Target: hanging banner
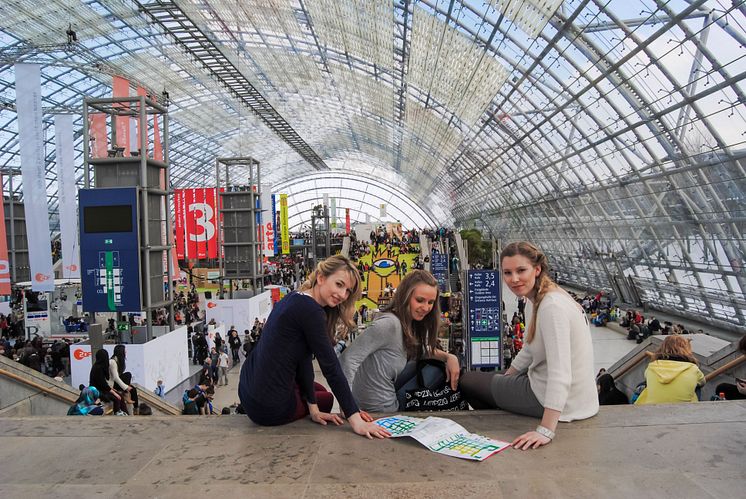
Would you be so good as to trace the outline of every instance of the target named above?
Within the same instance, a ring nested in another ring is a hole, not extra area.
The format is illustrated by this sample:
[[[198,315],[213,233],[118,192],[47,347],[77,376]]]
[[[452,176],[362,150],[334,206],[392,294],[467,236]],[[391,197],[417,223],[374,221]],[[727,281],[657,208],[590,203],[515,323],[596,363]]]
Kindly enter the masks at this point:
[[[107,115],[100,113],[96,113],[89,115],[90,127],[89,131],[90,137],[90,153],[92,158],[105,158],[108,154],[108,144],[107,127],[106,123]]]
[[[116,136],[116,146],[124,149],[123,156],[130,156],[130,116],[115,116]],[[118,76],[113,76],[113,98],[129,97],[129,82],[125,78]],[[124,108],[128,108],[130,104],[120,104],[116,107]]]
[[[185,235],[183,201],[184,203],[184,194],[183,190],[177,189],[174,192],[173,202],[174,206],[174,224],[175,240],[176,254],[177,258],[181,260],[185,259]]]
[[[78,231],[77,202],[77,187],[75,181],[73,137],[73,115],[56,115],[54,119],[55,127],[55,141],[58,187],[60,230],[62,257],[62,279],[80,278],[80,253]]]
[[[350,208],[346,208],[345,211],[345,226],[346,234],[349,235],[351,231],[351,229]]]
[[[290,253],[289,231],[288,222],[288,211],[287,194],[280,194],[280,204],[281,232],[282,254],[285,255]]]
[[[54,291],[54,276],[52,261],[45,175],[45,163],[42,124],[42,107],[39,65],[19,63],[15,65],[18,132],[28,247],[32,287],[33,291]]]
[[[182,259],[201,259],[218,257],[217,230],[217,202],[215,188],[193,188],[191,189],[174,189],[174,196],[177,258]]]
[[[271,200],[272,198],[269,189],[263,188],[261,194],[262,224],[261,228],[264,237],[263,241],[262,250],[263,256],[270,257],[275,255],[274,246],[275,235],[273,210],[269,209],[273,204]]]
[[[11,279],[9,263],[7,242],[5,221],[4,208],[4,203],[0,201],[0,295],[6,296],[11,294]],[[1,173],[0,175],[0,190],[3,185],[3,178]]]
[[[133,150],[137,150],[141,149],[141,141],[142,137],[141,134],[142,132],[140,124],[139,119],[133,119],[136,123],[137,134],[136,135],[136,144]],[[138,86],[137,89],[137,96],[142,96],[147,98],[147,92],[145,88]],[[148,132],[146,127],[145,134],[146,132],[146,149],[144,152],[140,151],[142,155],[148,156],[149,143],[147,137],[148,139]],[[161,170],[161,171],[165,173],[165,170]]]
[[[271,208],[273,224],[274,232],[274,255],[278,255],[280,248],[280,242],[279,240],[280,236],[280,232],[278,229],[279,225],[278,220],[278,214],[276,210],[276,195],[272,193],[271,198]]]
[[[331,198],[331,203],[330,224],[332,229],[336,229],[337,227],[337,217],[336,202],[336,198]]]
[[[386,218],[387,214],[386,209],[386,205],[387,204],[383,203],[381,204],[380,205],[380,220],[382,221]]]

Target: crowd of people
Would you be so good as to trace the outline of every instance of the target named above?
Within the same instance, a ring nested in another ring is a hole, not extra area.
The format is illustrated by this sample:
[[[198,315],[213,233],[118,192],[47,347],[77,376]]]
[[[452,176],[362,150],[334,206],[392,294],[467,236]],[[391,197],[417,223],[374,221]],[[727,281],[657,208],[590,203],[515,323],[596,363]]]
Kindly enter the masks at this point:
[[[361,275],[371,269],[358,260],[371,251],[372,244],[418,253],[421,236],[437,241],[454,236],[450,229],[394,232],[381,225],[368,234],[372,243],[362,243],[352,232],[350,258],[337,255],[325,259],[312,271],[290,257],[275,258],[268,269],[269,281],[296,289],[275,305],[267,321],[256,319],[251,329],[240,334],[232,325],[224,337],[206,328],[188,328],[192,362],[201,367],[197,384],[183,392],[183,414],[217,414],[213,405],[216,388],[229,385],[228,371],[244,359],[238,387],[240,402],[233,410],[261,425],[280,425],[307,417],[321,425],[349,423],[355,433],[370,438],[387,438],[390,432],[374,424],[369,412],[394,412],[403,410],[403,391],[425,361],[441,366],[427,375],[460,394],[473,409],[496,408],[538,419],[539,425],[514,438],[513,446],[525,450],[550,444],[560,423],[593,417],[601,405],[697,402],[705,380],[683,325],[646,317],[636,310],[621,311],[604,293],[575,296],[557,285],[542,250],[528,242],[510,243],[500,253],[502,279],[518,298],[518,311],[503,325],[503,372],[463,371],[463,343],[451,345],[451,353],[441,349],[438,334],[442,321],[439,286],[418,255],[413,265],[396,262],[401,281],[395,290],[390,284],[383,292],[388,299],[384,308],[374,315],[366,306],[354,307],[362,292]],[[643,381],[631,396],[620,390],[611,374],[603,370],[594,377],[589,318],[597,326],[618,320],[638,343],[650,335],[666,335],[656,351],[650,353]],[[88,386],[83,386],[70,414],[103,414],[103,403],[111,404],[114,415],[142,414],[139,397],[126,366],[126,346],[117,344],[111,357],[103,348],[95,353]],[[13,327],[9,318],[0,315],[1,353],[50,376],[69,376],[69,341],[57,341],[45,347],[41,339],[9,341]],[[203,317],[195,287],[175,298],[174,319],[179,324],[189,324]],[[746,380],[736,379],[734,384],[722,383],[716,389],[718,399],[746,398]],[[312,358],[317,362],[332,391],[314,381]],[[365,322],[366,331],[350,342],[348,336]],[[336,396],[342,414],[330,412]],[[156,324],[165,323],[169,317],[157,313]],[[160,382],[155,394],[163,397],[166,391]],[[450,263],[458,268],[459,263],[454,251]],[[746,342],[742,338],[739,348],[746,355]]]

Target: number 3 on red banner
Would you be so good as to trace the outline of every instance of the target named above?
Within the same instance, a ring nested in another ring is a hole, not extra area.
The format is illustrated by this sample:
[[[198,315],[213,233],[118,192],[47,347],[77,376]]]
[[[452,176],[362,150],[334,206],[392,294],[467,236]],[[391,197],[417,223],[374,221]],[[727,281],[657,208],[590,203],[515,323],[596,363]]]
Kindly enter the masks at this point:
[[[212,221],[214,216],[214,212],[213,207],[206,203],[196,203],[188,205],[188,212],[200,212],[200,217],[195,213],[194,219],[197,226],[202,227],[202,232],[199,234],[189,234],[189,240],[197,242],[211,240],[215,234],[215,226]]]

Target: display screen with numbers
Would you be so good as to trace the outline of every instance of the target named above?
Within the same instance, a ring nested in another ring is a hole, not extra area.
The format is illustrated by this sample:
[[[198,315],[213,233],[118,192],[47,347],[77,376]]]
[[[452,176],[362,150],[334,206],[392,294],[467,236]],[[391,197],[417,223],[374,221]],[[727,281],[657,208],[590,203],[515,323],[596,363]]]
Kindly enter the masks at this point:
[[[468,270],[467,275],[467,293],[468,297],[466,311],[468,315],[467,325],[469,344],[465,346],[469,349],[470,367],[494,367],[499,369],[502,365],[501,317],[500,278],[498,270]]]

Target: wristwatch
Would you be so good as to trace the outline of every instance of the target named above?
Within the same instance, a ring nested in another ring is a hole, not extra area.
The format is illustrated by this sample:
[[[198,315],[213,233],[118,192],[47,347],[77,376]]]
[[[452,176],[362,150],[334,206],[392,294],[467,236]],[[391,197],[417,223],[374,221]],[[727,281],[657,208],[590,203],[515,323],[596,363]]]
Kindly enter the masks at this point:
[[[555,432],[552,431],[544,426],[538,425],[535,431],[540,434],[550,439],[551,440],[553,440],[555,436]]]

